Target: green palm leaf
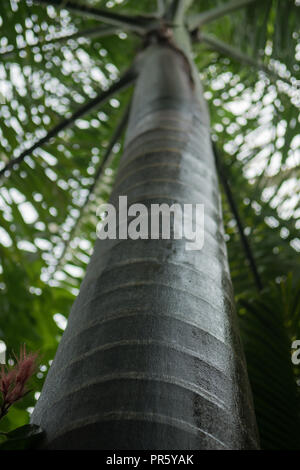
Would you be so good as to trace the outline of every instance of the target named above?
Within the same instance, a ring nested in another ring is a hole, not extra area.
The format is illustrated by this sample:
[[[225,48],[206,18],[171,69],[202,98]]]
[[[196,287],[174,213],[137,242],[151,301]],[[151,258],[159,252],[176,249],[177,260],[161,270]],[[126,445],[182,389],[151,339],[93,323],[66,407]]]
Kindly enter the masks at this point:
[[[132,89],[124,90],[78,118],[72,125],[51,134],[53,129],[119,80],[147,44],[145,33],[157,26],[159,16],[166,16],[171,25],[184,2],[134,0],[110,1],[90,0],[87,6],[103,14],[86,16],[55,2],[5,0],[0,3],[0,172],[48,133],[51,138],[23,158],[19,166],[11,167],[0,181],[0,336],[12,352],[25,339],[31,349],[41,349],[44,354],[44,368],[35,380],[36,389],[40,390],[62,332],[54,318],[59,313],[67,317],[85,271],[96,236],[96,208],[110,197],[123,146],[123,134],[113,135],[130,102]],[[259,293],[231,206],[222,188],[223,212],[231,274],[241,319],[241,326],[263,448],[299,448],[297,433],[299,407],[296,380],[299,372],[291,364],[291,342],[299,336],[299,204],[299,73],[298,54],[300,8],[295,0],[225,1],[186,2],[188,8],[185,19],[193,37],[193,56],[203,84],[205,97],[210,109],[212,136],[220,152],[221,163],[233,196],[263,288]],[[29,416],[26,410],[34,405],[35,398],[27,396],[3,422],[4,430],[25,423]],[[293,280],[286,276],[291,272]]]

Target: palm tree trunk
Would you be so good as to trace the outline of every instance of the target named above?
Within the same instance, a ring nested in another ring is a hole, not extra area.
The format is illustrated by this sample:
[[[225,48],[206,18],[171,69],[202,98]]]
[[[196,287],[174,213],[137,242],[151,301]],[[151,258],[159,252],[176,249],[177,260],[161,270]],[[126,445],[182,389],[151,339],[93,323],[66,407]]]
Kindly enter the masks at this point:
[[[141,71],[136,84],[124,151],[111,200],[116,203],[119,195],[128,195],[128,204],[139,202],[149,207],[153,203],[205,204],[205,238],[203,250],[186,252],[184,240],[98,240],[78,297],[73,307],[68,324],[32,418],[33,422],[41,425],[48,435],[44,447],[60,449],[257,449],[257,433],[252,401],[234,306],[224,238],[217,178],[210,138],[209,117],[197,79],[184,55],[171,44],[159,41],[144,51]]]

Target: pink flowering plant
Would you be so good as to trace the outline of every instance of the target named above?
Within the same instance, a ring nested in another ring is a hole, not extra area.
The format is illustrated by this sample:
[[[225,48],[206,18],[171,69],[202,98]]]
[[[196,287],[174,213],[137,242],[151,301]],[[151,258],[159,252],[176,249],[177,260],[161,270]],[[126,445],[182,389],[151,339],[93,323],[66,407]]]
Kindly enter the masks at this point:
[[[6,415],[10,407],[25,396],[29,391],[27,385],[29,379],[33,376],[37,369],[37,365],[38,353],[27,353],[25,344],[20,349],[19,357],[15,355],[16,363],[13,367],[2,365],[0,371],[0,386],[1,398],[0,419]]]
[[[27,353],[25,345],[21,346],[19,356],[15,355],[15,364],[11,366],[2,365],[0,369],[0,420],[7,414],[11,406],[20,400],[31,391],[28,387],[29,379],[37,372],[39,355],[38,353]],[[43,435],[43,432],[39,426],[32,424],[27,424],[9,432],[0,432],[1,439],[0,450],[13,450],[34,448]]]

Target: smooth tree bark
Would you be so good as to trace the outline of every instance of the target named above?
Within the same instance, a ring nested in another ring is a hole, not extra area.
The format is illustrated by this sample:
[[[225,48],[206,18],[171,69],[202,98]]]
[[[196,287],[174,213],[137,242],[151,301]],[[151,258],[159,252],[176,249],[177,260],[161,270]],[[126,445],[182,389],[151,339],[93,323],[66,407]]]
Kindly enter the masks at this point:
[[[225,245],[217,177],[210,137],[209,114],[202,95],[202,90],[188,52],[188,36],[177,27],[174,33],[152,35],[139,60],[140,70],[134,93],[124,151],[111,199],[117,205],[119,195],[127,195],[129,204],[143,203],[150,209],[151,204],[205,204],[204,245],[200,251],[186,251],[186,239],[136,239],[98,240],[78,297],[71,312],[67,326],[32,417],[32,422],[40,425],[47,432],[43,447],[54,449],[150,449],[254,449],[259,447],[251,394],[242,347],[239,335]]]

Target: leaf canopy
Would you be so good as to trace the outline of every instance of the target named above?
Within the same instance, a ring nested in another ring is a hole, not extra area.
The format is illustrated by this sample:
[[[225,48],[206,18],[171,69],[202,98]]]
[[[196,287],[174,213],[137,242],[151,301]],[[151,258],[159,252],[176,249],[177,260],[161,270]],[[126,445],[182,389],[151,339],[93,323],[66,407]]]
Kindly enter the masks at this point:
[[[216,1],[187,2],[186,24],[191,30],[194,59],[204,86],[204,94],[210,108],[212,136],[219,149],[222,167],[228,182],[263,285],[263,291],[258,292],[230,205],[222,188],[225,229],[231,270],[262,441],[264,448],[300,448],[296,432],[299,416],[299,392],[295,383],[300,372],[291,363],[291,341],[297,338],[300,322],[299,296],[300,288],[299,131],[299,38],[300,10],[298,0]],[[58,344],[64,324],[83,277],[96,236],[96,208],[109,197],[123,146],[123,135],[120,131],[111,145],[111,140],[130,102],[132,85],[85,113],[22,159],[21,163],[5,171],[0,182],[0,337],[7,346],[9,356],[25,339],[29,349],[43,351],[43,363],[32,388],[40,389]],[[0,4],[0,101],[0,171],[62,122],[116,83],[130,67],[143,45],[143,36],[174,3],[166,0],[89,0],[84,7],[104,12],[102,18],[68,9],[68,2],[49,1],[3,0]],[[18,404],[1,423],[4,431],[26,423],[35,399],[31,394]]]

